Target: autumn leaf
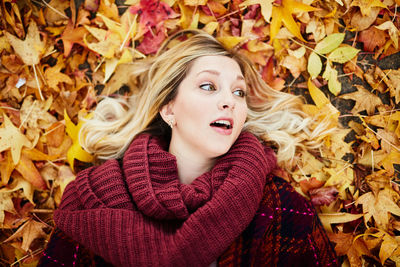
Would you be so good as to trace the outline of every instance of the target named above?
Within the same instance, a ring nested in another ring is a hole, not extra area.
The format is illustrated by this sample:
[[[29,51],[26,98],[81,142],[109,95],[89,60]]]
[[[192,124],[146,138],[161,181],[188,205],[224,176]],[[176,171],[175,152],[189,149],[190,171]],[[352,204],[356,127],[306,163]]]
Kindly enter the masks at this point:
[[[369,16],[371,11],[371,8],[375,7],[386,8],[387,8],[387,6],[379,0],[363,1],[365,0],[354,0],[353,2],[352,0],[351,6],[358,6],[363,16]]]
[[[76,125],[72,122],[68,115],[66,111],[64,111],[64,114],[66,129],[67,134],[70,136],[73,141],[73,142],[72,146],[68,149],[67,156],[68,163],[69,163],[72,170],[74,170],[74,160],[77,159],[83,162],[89,162],[93,161],[93,157],[89,153],[82,149],[82,148],[79,143],[79,131],[83,124],[83,121],[81,121]]]
[[[326,38],[325,38],[319,42],[317,44],[314,50],[316,52],[314,53],[322,54],[326,54],[331,52],[335,49],[343,42],[345,35],[344,33],[336,33],[328,35]]]
[[[384,31],[380,30],[375,27],[371,27],[361,32],[358,38],[359,41],[363,43],[364,47],[364,51],[372,52],[377,48],[379,48],[383,46],[386,42],[386,35]]]
[[[31,143],[29,141],[21,131],[13,125],[7,116],[3,114],[4,121],[0,129],[0,152],[10,149],[13,161],[15,165],[20,161],[21,150],[23,146],[27,147],[31,147]]]
[[[351,111],[355,114],[360,112],[366,110],[369,115],[373,114],[376,106],[382,104],[382,102],[380,98],[367,90],[363,87],[359,85],[354,85],[357,89],[357,91],[352,93],[342,95],[341,98],[346,99],[351,99],[355,101],[355,105]]]
[[[28,251],[31,244],[35,239],[43,237],[45,237],[48,235],[42,230],[48,227],[49,226],[41,222],[38,222],[34,220],[30,220],[26,222],[16,231],[16,232],[5,240],[2,242],[8,242],[17,238],[22,238],[22,244],[21,248],[26,251]]]
[[[314,11],[318,9],[294,0],[282,0],[281,5],[277,6],[274,5],[272,9],[271,29],[270,36],[270,42],[271,44],[277,34],[283,23],[288,30],[295,36],[301,40],[305,41],[301,34],[300,29],[293,18],[292,13],[305,12]]]
[[[364,221],[367,226],[368,221],[373,217],[377,225],[383,229],[387,229],[389,221],[389,212],[395,215],[400,216],[400,209],[398,205],[393,201],[391,194],[391,190],[386,188],[386,189],[380,191],[377,196],[374,196],[372,192],[369,192],[359,197],[357,201],[356,200],[356,205],[362,205],[364,214]]]
[[[44,52],[45,44],[42,40],[41,42],[39,31],[35,22],[31,21],[29,25],[27,34],[25,40],[21,40],[17,38],[10,33],[6,32],[6,36],[8,40],[18,56],[19,56],[26,65],[35,65],[39,64],[41,54]]]

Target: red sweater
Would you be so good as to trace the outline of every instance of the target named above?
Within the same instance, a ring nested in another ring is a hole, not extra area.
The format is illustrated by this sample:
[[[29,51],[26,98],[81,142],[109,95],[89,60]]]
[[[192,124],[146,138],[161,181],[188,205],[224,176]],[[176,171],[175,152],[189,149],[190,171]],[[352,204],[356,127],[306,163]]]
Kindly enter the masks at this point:
[[[74,182],[70,183],[65,190],[59,210],[54,213],[54,219],[57,226],[69,236],[116,266],[206,266],[217,259],[250,223],[256,212],[263,195],[263,191],[266,180],[271,183],[271,178],[268,174],[275,168],[276,161],[273,153],[269,148],[263,147],[257,139],[249,133],[242,133],[229,152],[218,160],[212,170],[200,176],[190,185],[179,184],[175,157],[167,152],[161,141],[146,134],[140,136],[134,140],[125,154],[121,168],[117,160],[110,160],[100,166],[89,168],[80,173]]]

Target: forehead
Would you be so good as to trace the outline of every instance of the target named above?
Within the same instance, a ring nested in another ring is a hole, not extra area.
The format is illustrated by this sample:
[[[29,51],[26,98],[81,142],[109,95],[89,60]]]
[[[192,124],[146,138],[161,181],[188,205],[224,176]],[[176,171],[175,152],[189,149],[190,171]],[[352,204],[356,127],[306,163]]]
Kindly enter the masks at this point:
[[[196,59],[192,62],[189,68],[188,75],[195,75],[201,72],[209,70],[214,70],[220,72],[228,72],[236,74],[242,74],[241,68],[237,62],[233,59],[229,57],[220,55],[214,56],[203,56]]]

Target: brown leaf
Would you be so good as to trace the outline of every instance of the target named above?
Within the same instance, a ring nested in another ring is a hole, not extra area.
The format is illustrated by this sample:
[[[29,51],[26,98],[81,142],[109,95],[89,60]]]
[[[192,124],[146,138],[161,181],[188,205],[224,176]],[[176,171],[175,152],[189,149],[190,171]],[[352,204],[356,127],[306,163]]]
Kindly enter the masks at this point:
[[[22,238],[22,244],[21,248],[26,251],[28,251],[31,244],[36,238],[46,237],[48,235],[42,230],[48,227],[49,226],[45,224],[32,219],[28,221],[22,226],[12,235],[2,242],[8,242],[17,238]]]
[[[355,101],[355,105],[351,111],[355,114],[365,110],[367,111],[368,115],[372,115],[375,111],[375,107],[382,104],[382,102],[380,98],[367,90],[362,86],[358,85],[354,85],[358,90],[358,91],[340,96],[342,98],[347,99],[351,99]]]

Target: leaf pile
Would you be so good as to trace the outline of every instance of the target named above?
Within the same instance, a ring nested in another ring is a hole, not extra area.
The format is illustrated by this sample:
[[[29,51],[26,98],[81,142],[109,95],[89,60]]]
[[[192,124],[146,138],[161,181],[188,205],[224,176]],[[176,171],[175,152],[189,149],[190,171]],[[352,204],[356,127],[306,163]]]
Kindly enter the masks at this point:
[[[52,212],[59,204],[65,186],[74,179],[77,171],[94,159],[79,146],[78,133],[82,123],[79,119],[86,116],[96,105],[99,96],[118,93],[127,96],[135,89],[135,83],[128,78],[132,68],[129,63],[153,55],[168,36],[181,29],[201,29],[215,36],[228,48],[235,48],[252,60],[265,81],[274,89],[304,96],[307,102],[302,110],[333,129],[331,133],[323,138],[323,145],[318,150],[299,153],[293,167],[283,174],[300,193],[310,198],[319,210],[321,220],[344,263],[351,266],[362,266],[367,264],[393,266],[400,264],[400,176],[400,69],[398,0],[331,0],[325,1],[297,0],[125,0],[49,0],[16,1],[1,0],[0,9],[0,209],[0,256],[2,265],[36,266],[53,226],[51,219]]]

